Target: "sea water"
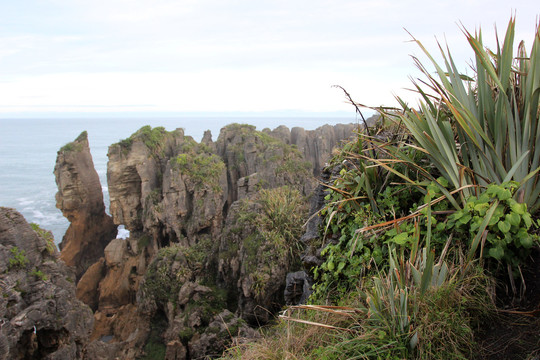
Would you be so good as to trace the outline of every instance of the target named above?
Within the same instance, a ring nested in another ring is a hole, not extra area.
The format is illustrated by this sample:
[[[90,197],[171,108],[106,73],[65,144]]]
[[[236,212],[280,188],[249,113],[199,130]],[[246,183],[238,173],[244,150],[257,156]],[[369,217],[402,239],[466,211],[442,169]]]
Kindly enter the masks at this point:
[[[106,176],[108,146],[128,137],[143,126],[164,126],[168,131],[183,127],[186,135],[192,136],[195,140],[200,141],[205,130],[211,130],[214,142],[218,138],[220,129],[230,123],[244,123],[255,125],[259,131],[267,127],[273,129],[280,125],[291,127],[299,126],[310,130],[326,124],[348,123],[357,121],[353,118],[343,117],[198,117],[158,118],[123,118],[49,119],[0,119],[0,206],[15,208],[24,215],[27,221],[37,223],[43,228],[52,231],[56,242],[60,242],[69,224],[55,205],[55,196],[57,189],[53,172],[58,150],[65,144],[74,140],[81,132],[86,130],[95,167],[103,188],[105,204],[108,210],[109,199]]]

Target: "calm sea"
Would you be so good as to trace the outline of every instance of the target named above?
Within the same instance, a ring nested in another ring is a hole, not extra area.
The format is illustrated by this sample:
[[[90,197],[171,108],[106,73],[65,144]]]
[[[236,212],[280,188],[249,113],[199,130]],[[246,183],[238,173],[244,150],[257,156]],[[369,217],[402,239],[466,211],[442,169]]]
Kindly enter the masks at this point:
[[[169,130],[183,127],[186,135],[193,136],[195,140],[200,141],[205,130],[211,130],[215,142],[222,127],[233,122],[255,125],[259,131],[267,127],[273,129],[280,125],[285,125],[289,127],[299,126],[308,129],[314,129],[325,124],[332,124],[354,122],[355,118],[336,117],[332,118],[282,117],[277,118],[265,117],[185,117],[183,118],[132,118],[56,119],[0,119],[0,206],[15,208],[23,214],[28,222],[33,222],[53,232],[56,242],[60,242],[69,224],[55,205],[55,194],[57,190],[53,173],[57,152],[62,146],[73,140],[84,130],[88,131],[89,141],[95,167],[100,177],[104,193],[105,203],[108,207],[108,192],[106,179],[107,151],[109,145],[129,136],[144,125],[162,126]]]

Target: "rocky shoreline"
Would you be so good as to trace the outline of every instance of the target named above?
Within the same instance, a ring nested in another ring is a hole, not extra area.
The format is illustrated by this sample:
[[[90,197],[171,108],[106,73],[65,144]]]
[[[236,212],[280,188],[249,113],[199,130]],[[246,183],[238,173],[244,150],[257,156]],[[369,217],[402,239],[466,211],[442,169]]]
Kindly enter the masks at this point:
[[[7,339],[9,358],[92,359],[134,359],[138,358],[197,359],[219,356],[226,347],[257,336],[256,327],[268,322],[283,305],[302,299],[305,280],[300,255],[309,243],[301,228],[308,218],[308,206],[320,174],[334,147],[350,137],[357,126],[352,124],[321,127],[312,131],[281,126],[273,130],[256,131],[253,126],[233,124],[222,129],[215,143],[208,131],[199,144],[180,129],[169,132],[161,128],[143,127],[129,138],[109,147],[108,178],[111,217],[106,214],[100,184],[92,162],[86,132],[59,150],[54,172],[58,187],[57,206],[71,223],[60,245],[61,253],[54,249],[50,252],[43,234],[31,228],[15,210],[2,208],[0,214],[0,265],[3,296],[1,300],[2,339]],[[129,239],[115,238],[117,225],[124,225],[130,232]],[[17,258],[24,263],[22,255],[29,263],[11,265]]]

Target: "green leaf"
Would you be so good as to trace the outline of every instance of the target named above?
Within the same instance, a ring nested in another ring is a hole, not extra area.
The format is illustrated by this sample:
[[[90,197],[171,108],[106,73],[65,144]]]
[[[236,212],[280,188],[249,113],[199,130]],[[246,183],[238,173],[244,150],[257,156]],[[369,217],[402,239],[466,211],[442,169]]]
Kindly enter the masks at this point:
[[[501,218],[504,214],[504,208],[502,205],[498,205],[493,215],[490,220],[489,224],[487,225],[492,226],[493,226],[498,223]]]
[[[456,221],[460,219],[465,213],[463,210],[461,210],[453,213],[450,217],[450,219]]]
[[[436,233],[437,232],[441,232],[445,230],[446,228],[446,223],[442,222],[438,222],[435,228]]]
[[[532,236],[523,228],[521,228],[516,235],[516,236],[519,240],[519,242],[525,249],[529,249],[533,246],[534,240]]]
[[[489,210],[487,211],[486,216],[482,222],[470,246],[465,267],[466,268],[468,266],[477,250],[481,239],[487,227],[491,220],[493,215],[498,207],[499,203],[496,199],[495,202],[491,206]]]
[[[500,186],[490,186],[490,187],[487,192],[498,198],[498,199],[502,201],[510,199],[512,196],[511,192],[507,189],[503,188]]]
[[[458,223],[462,224],[466,224],[470,221],[472,217],[471,214],[467,214],[465,215],[458,220]]]
[[[513,226],[519,226],[520,222],[521,222],[521,218],[519,215],[519,214],[513,212],[511,213],[506,215],[506,222],[508,222]]]
[[[522,218],[524,222],[525,226],[526,229],[528,230],[531,226],[533,222],[532,223],[531,215],[528,213],[526,213],[522,215]],[[539,220],[539,226],[540,224],[540,218]]]
[[[346,263],[342,261],[342,262],[339,263],[337,269],[338,274],[340,272],[341,272],[346,265]]]
[[[522,215],[526,213],[527,211],[527,204],[523,203],[512,203],[511,206],[512,211],[520,215]]]
[[[486,213],[488,208],[489,208],[489,204],[487,203],[479,203],[474,206],[474,210],[478,212],[480,216],[485,216]]]
[[[483,218],[479,216],[474,216],[470,226],[470,231],[472,232],[477,230],[480,226],[483,220]]]
[[[329,271],[333,271],[335,267],[334,263],[332,262],[334,261],[330,261],[328,262],[327,263],[327,267]]]
[[[449,183],[446,178],[442,177],[440,177],[436,179],[443,187],[448,188],[449,184]]]
[[[392,241],[396,243],[396,244],[403,245],[407,243],[409,239],[409,235],[407,233],[403,232],[399,234],[392,238]]]
[[[498,223],[498,227],[501,232],[506,233],[510,231],[511,226],[510,222],[505,221],[501,221]]]
[[[504,251],[501,246],[497,246],[489,249],[489,256],[490,256],[498,260],[501,260],[504,255]]]

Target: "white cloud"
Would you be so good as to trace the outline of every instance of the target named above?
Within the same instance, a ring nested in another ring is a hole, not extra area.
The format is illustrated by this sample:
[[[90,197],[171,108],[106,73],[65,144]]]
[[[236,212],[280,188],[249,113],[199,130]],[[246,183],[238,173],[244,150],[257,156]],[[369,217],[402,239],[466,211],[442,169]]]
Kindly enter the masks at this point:
[[[518,12],[517,38],[532,37],[537,9],[529,1],[519,0],[512,3],[482,0],[433,1],[283,0],[248,1],[184,0],[51,0],[30,2],[23,8],[17,1],[0,7],[0,20],[4,25],[0,34],[0,112],[75,109],[83,111],[101,111],[106,108],[121,111],[148,109],[168,111],[236,111],[294,109],[319,111],[348,109],[341,94],[330,85],[344,85],[358,101],[375,105],[393,103],[392,93],[405,93],[400,89],[410,86],[408,76],[418,74],[408,54],[422,55],[420,49],[410,42],[404,27],[425,44],[430,51],[437,53],[435,38],[448,43],[456,60],[464,70],[471,53],[457,24],[461,21],[470,29],[483,25],[486,43],[493,43],[492,24],[496,22],[502,32],[514,6]]]

